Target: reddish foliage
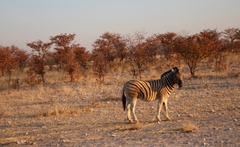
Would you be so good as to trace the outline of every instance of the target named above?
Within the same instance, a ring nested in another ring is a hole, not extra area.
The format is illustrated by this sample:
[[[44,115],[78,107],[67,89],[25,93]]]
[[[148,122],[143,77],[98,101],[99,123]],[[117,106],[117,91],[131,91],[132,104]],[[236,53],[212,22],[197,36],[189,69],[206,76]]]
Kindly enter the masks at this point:
[[[52,43],[44,43],[40,40],[30,43],[27,43],[27,47],[28,46],[32,48],[32,52],[33,52],[30,58],[31,71],[32,69],[36,74],[40,74],[42,78],[42,82],[44,83],[45,82],[45,78],[44,76],[46,72],[45,66],[48,65],[47,59],[46,59],[49,48],[50,50],[51,44]]]
[[[74,52],[75,49],[77,48],[81,48],[79,44],[77,44],[71,43],[74,41],[75,35],[76,34],[61,34],[53,37],[49,37],[53,44],[54,43],[56,47],[54,48],[56,51],[57,60],[58,64],[66,70],[70,76],[71,82],[73,82],[75,78],[74,77],[75,73],[78,71],[79,67],[78,60],[77,62],[76,58],[77,60],[76,55]]]
[[[215,30],[205,30],[197,34],[191,36],[187,36],[185,37],[179,36],[175,39],[174,46],[174,51],[182,56],[184,60],[190,69],[191,77],[196,77],[195,75],[195,71],[198,66],[199,62],[204,59],[211,56],[212,54],[216,52],[216,51],[219,47],[220,41],[219,43],[220,34]]]
[[[87,69],[87,64],[90,58],[90,54],[88,51],[87,52],[85,47],[83,47],[77,46],[79,47],[75,47],[73,51],[74,51],[76,58],[76,59],[78,63],[83,69],[85,72]]]
[[[107,69],[111,66],[116,66],[116,62],[112,62],[116,59],[119,58],[121,62],[125,57],[126,59],[126,45],[125,43],[119,34],[116,34],[107,32],[100,36],[100,39],[97,39],[93,45],[94,48],[92,52],[92,59],[94,62],[94,75],[96,75],[100,81],[104,82],[104,76],[106,75],[107,71]]]
[[[5,71],[9,76],[9,80],[11,80],[11,75],[14,70],[17,66],[18,65],[17,60],[15,54],[15,50],[16,52],[17,47],[13,46],[9,47],[0,47],[0,68],[2,71],[2,75],[3,77]]]

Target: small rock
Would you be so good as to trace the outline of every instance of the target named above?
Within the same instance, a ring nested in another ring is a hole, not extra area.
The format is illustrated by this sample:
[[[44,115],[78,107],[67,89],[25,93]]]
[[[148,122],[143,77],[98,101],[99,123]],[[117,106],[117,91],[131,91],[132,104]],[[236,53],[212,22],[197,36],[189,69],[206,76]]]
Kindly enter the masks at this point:
[[[18,144],[26,144],[27,141],[25,140],[21,140],[16,143]]]
[[[215,110],[211,109],[213,110],[210,110],[211,113],[215,113]]]
[[[206,143],[203,143],[204,146],[208,146],[210,144]]]
[[[231,128],[226,128],[225,131],[229,131],[233,129]]]
[[[237,121],[237,119],[234,119],[234,121]]]
[[[62,139],[62,142],[66,143],[70,143],[71,141],[68,139]]]
[[[112,134],[111,137],[116,137],[116,134]]]

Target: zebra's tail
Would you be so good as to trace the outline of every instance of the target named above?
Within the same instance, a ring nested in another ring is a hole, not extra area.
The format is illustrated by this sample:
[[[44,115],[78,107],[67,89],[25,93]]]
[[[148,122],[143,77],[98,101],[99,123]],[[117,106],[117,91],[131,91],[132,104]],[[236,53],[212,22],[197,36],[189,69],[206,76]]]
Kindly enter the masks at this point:
[[[126,104],[126,98],[123,90],[122,95],[122,99],[123,109],[125,112]]]

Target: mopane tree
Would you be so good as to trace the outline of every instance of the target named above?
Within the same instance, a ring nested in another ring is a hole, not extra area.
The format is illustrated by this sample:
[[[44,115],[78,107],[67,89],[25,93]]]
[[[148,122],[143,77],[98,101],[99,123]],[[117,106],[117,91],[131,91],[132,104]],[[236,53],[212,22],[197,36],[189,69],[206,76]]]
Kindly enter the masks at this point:
[[[88,50],[87,52],[85,47],[78,46],[76,47],[75,47],[73,51],[74,51],[76,59],[80,67],[82,67],[82,68],[84,71],[84,73],[87,69],[87,64],[90,59],[90,55],[91,56]]]
[[[67,58],[64,68],[68,73],[70,76],[70,82],[74,82],[76,73],[78,71],[79,67],[79,65],[76,59],[76,55],[72,50],[70,53],[69,51],[67,55],[66,53],[66,58]]]
[[[118,34],[106,32],[101,37],[94,42],[93,47],[94,50],[98,50],[98,52],[101,52],[105,54],[103,54],[104,60],[106,60],[107,62],[111,62],[115,60],[113,59],[120,58],[120,60],[123,60],[125,58],[126,54],[126,49],[125,47],[126,45],[121,36]]]
[[[156,62],[156,56],[159,55],[160,52],[159,52],[161,45],[161,43],[156,36],[157,35],[152,35],[154,36],[151,36],[147,38],[145,44],[146,42],[145,48],[146,56],[148,57],[147,60],[149,61],[146,61],[150,64],[154,64],[152,63]]]
[[[40,40],[30,43],[27,43],[27,47],[28,45],[31,49],[32,47],[32,54],[30,58],[30,60],[31,70],[32,70],[37,74],[41,75],[42,80],[43,84],[45,82],[45,78],[46,68],[45,68],[48,64],[46,57],[47,57],[47,54],[51,46],[51,43],[45,43]]]
[[[127,45],[128,54],[128,58],[131,68],[131,70],[133,78],[140,78],[141,80],[141,74],[143,70],[144,67],[148,61],[149,56],[146,56],[147,54],[145,38],[145,34],[141,32],[137,32],[132,35],[130,35],[126,37]]]
[[[64,68],[65,72],[66,70],[70,76],[71,80],[72,83],[74,80],[75,75],[79,68],[78,63],[76,59],[76,54],[74,54],[74,49],[79,47],[79,45],[74,43],[74,40],[76,35],[74,34],[61,34],[59,35],[55,35],[57,36],[50,37],[51,42],[55,44],[55,48],[54,48],[56,51],[57,61],[61,68]]]
[[[220,33],[219,33],[215,30],[203,30],[203,31],[198,34],[197,34],[190,36],[183,37],[181,36],[176,37],[174,43],[174,50],[175,52],[180,54],[181,55],[188,66],[190,71],[191,77],[196,77],[195,72],[198,65],[203,59],[205,59],[210,56],[216,51],[219,46],[219,41]]]
[[[0,46],[0,68],[2,71],[2,76],[4,76],[4,72],[6,72],[8,74],[9,78],[9,85],[11,81],[11,77],[12,73],[17,66],[17,62],[15,54],[15,52],[17,48],[16,46],[6,47]]]
[[[237,44],[238,41],[239,43],[240,39],[240,30],[236,28],[227,28],[229,29],[225,29],[222,33],[224,37],[224,41],[225,40],[227,41],[225,42],[229,51],[236,52],[238,50],[239,46]]]
[[[101,85],[104,81],[104,78],[107,74],[108,73],[106,63],[107,65],[107,63],[102,52],[99,52],[95,50],[93,50],[92,55],[91,57],[94,62],[93,61],[93,66],[94,74],[97,78],[97,79]]]
[[[6,47],[0,46],[0,67],[2,76],[4,76],[4,73],[7,66],[8,60],[9,62],[10,55],[10,51],[8,47]]]
[[[160,57],[162,62],[157,62],[157,64],[163,66],[161,65],[169,66],[169,64],[177,63],[180,65],[182,59],[174,53],[174,49],[173,51],[174,45],[174,40],[176,36],[176,34],[172,32],[168,32],[164,34],[155,34],[147,38],[146,43],[145,49],[147,53],[146,54],[148,58],[148,63],[151,63],[158,60],[157,55],[161,55],[158,57]],[[175,61],[176,60],[178,61]]]
[[[159,40],[160,40],[161,44],[160,52],[165,56],[166,60],[172,60],[173,50],[174,44],[174,40],[177,35],[175,34],[177,33],[172,32],[168,32],[164,34],[160,34],[156,36]]]
[[[55,44],[55,48],[54,48],[56,52],[57,63],[59,64],[60,68],[63,68],[67,61],[68,60],[66,55],[70,52],[73,52],[73,47],[74,43],[73,42],[76,35],[74,34],[59,34],[61,35],[51,36],[50,39],[53,44]]]
[[[197,49],[196,36],[197,35],[193,35],[193,36],[184,37],[180,36],[178,36],[175,40],[174,50],[175,52],[180,54],[183,58],[185,62],[188,66],[190,71],[191,77],[195,77],[195,70],[200,59],[199,58],[199,53]]]
[[[30,55],[27,53],[28,52],[17,48],[15,52],[16,59],[18,64],[19,69],[20,69],[22,72],[25,67],[26,67],[27,61],[28,60]]]
[[[210,63],[213,62],[215,63],[215,70],[218,71],[222,71],[227,69],[227,63],[229,63],[225,61],[227,61],[226,57],[227,59],[227,52],[229,45],[229,43],[224,39],[220,39],[218,45],[217,47],[216,45],[216,51],[214,52],[213,53],[209,58],[209,60],[208,60]]]
[[[104,78],[104,77],[107,73],[110,67],[115,67],[117,64],[116,59],[119,58],[121,62],[126,56],[125,43],[119,34],[117,34],[106,32],[98,39],[94,42],[93,47],[92,56],[93,58],[92,59],[94,62],[94,72],[100,80],[101,82]]]

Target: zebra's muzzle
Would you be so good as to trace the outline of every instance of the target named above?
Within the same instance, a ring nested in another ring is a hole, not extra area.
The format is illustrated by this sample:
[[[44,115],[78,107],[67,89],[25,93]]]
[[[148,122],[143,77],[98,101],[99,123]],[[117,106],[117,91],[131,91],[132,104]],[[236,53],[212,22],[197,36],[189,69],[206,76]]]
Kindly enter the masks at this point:
[[[178,84],[178,89],[179,89],[183,86],[182,82]]]

